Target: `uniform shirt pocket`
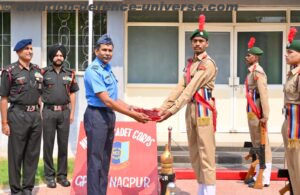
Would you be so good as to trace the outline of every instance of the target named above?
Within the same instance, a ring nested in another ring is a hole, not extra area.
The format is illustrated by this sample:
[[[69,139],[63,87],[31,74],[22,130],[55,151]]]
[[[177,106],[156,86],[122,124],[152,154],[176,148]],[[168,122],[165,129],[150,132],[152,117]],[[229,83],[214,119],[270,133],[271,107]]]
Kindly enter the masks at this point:
[[[52,88],[54,86],[55,82],[52,78],[45,78],[44,81],[45,86],[48,88]]]
[[[67,80],[63,80],[63,84],[66,85],[70,85],[71,81]]]
[[[23,75],[22,77],[15,78],[17,79],[15,81],[17,85],[25,85],[23,84],[27,83],[26,79]]]
[[[72,77],[67,75],[63,76],[62,80],[63,78],[63,83],[66,85],[70,85],[71,81],[72,81]]]
[[[298,85],[298,81],[297,77],[292,77],[294,78],[289,79],[286,84],[284,90],[286,94],[287,99],[293,101],[298,101],[300,98],[299,99]]]
[[[294,93],[297,92],[298,85],[297,80],[298,79],[291,78],[286,84],[285,88],[286,92],[290,93]]]
[[[110,85],[114,82],[113,81],[110,75],[105,75],[104,80],[104,81],[106,85]]]
[[[16,86],[14,87],[12,87],[12,94],[18,93],[16,94],[18,94],[26,90],[27,88],[27,80],[25,76],[23,76],[16,78],[15,81]]]
[[[112,92],[114,87],[113,88],[114,83],[113,82],[113,77],[112,79],[111,75],[107,74],[105,74],[104,73],[103,78],[107,92],[111,95]]]

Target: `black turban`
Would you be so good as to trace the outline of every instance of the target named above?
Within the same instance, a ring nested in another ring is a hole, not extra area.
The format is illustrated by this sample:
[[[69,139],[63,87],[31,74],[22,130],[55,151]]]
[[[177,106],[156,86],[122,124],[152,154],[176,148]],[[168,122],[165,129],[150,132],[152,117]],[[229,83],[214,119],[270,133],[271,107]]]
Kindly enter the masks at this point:
[[[51,47],[50,46],[48,53],[48,57],[51,62],[53,62],[53,58],[54,58],[58,51],[62,51],[61,52],[65,60],[66,58],[67,51],[64,45],[55,45]]]

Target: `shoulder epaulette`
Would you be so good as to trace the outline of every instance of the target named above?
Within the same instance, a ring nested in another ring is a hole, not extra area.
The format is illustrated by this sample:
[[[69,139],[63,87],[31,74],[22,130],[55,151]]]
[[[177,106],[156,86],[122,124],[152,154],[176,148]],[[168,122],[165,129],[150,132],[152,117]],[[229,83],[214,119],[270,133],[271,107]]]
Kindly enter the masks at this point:
[[[45,68],[41,68],[41,74],[43,75],[50,69],[47,67],[43,67]]]
[[[91,69],[92,68],[94,70],[98,70],[99,68],[99,66],[97,65],[92,65]]]
[[[1,71],[4,71],[10,72],[17,66],[15,64],[12,64],[8,66]]]
[[[215,60],[213,60],[209,57],[207,57],[204,62],[204,64],[202,63],[199,64],[197,68],[197,70],[206,70],[207,66],[206,67],[205,62],[209,60],[210,61],[214,64],[215,68],[216,66],[216,65],[214,61]]]
[[[17,67],[16,63],[14,63],[10,65],[4,69],[2,70],[5,71],[6,71],[8,75],[9,82],[10,86],[12,82],[12,72],[15,67]]]
[[[33,67],[40,70],[41,69],[38,65],[34,64],[33,63]]]

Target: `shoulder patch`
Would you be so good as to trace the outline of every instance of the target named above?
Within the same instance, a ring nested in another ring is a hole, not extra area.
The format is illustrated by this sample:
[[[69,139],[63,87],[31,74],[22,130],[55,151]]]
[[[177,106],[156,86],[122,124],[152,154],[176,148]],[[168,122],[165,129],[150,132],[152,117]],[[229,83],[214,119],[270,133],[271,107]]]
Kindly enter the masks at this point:
[[[96,70],[100,69],[99,68],[99,66],[97,65],[92,65],[91,69]]]

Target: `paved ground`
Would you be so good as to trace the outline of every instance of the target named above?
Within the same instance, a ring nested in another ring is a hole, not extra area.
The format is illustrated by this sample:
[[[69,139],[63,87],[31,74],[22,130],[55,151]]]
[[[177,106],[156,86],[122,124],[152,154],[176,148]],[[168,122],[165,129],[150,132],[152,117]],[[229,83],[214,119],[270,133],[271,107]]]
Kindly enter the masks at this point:
[[[218,180],[217,183],[217,195],[254,195],[252,194],[259,195],[272,195],[279,194],[278,192],[280,188],[282,188],[285,184],[285,182],[281,181],[272,181],[270,187],[259,190],[248,188],[242,181],[232,180]],[[197,188],[198,186],[196,181],[194,180],[177,180],[176,183],[178,190],[179,191],[180,191],[179,195],[196,195],[197,193]],[[34,195],[66,195],[70,194],[70,187],[68,188],[61,187],[60,185],[55,189],[51,189],[44,186],[46,185],[42,185],[34,189]],[[6,191],[8,190],[3,190],[7,192],[0,191],[0,195],[8,195],[11,194]]]

